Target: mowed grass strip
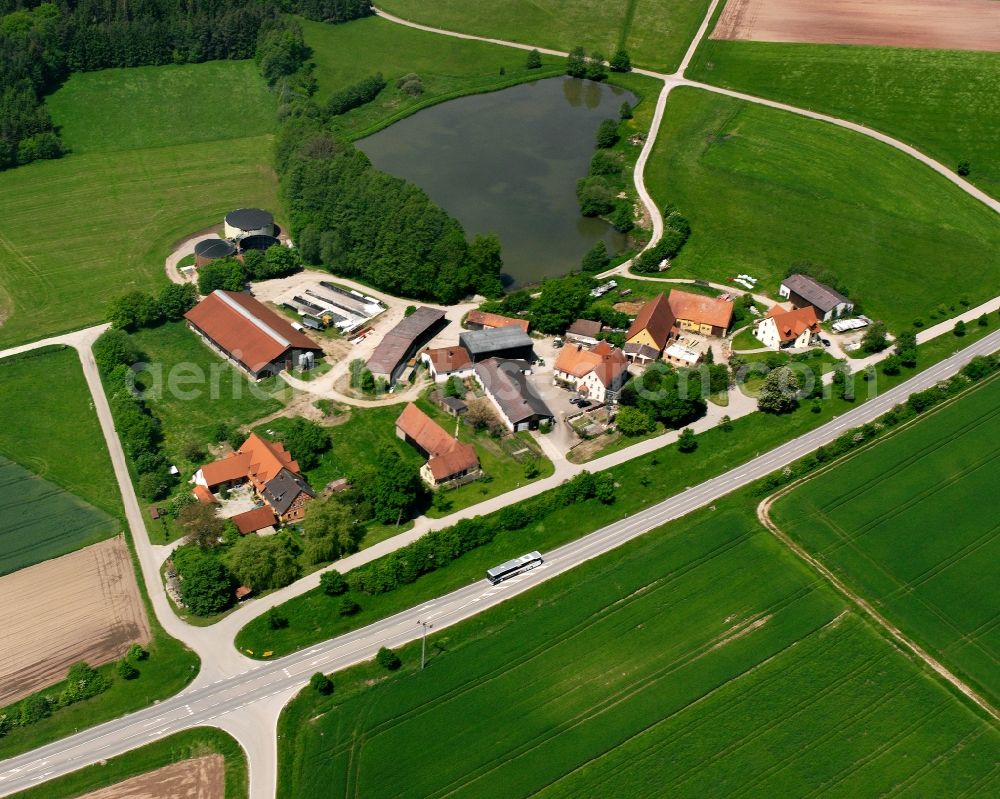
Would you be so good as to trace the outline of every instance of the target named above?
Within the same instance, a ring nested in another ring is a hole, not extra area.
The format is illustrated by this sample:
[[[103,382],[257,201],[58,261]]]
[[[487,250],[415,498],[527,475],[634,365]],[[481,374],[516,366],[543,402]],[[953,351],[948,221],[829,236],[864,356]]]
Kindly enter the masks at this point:
[[[77,353],[72,348],[43,348],[0,360],[0,417],[8,422],[0,427],[0,454],[14,461],[109,514],[122,517],[122,509],[118,488],[107,449]]]
[[[938,305],[966,298],[974,305],[994,296],[1000,281],[1000,226],[994,213],[913,159],[867,137],[799,116],[683,87],[670,95],[662,128],[646,170],[645,181],[658,205],[675,204],[690,220],[693,234],[670,269],[670,276],[707,278],[723,283],[743,272],[760,278],[759,288],[775,297],[781,279],[791,265],[804,260],[834,269],[870,317],[883,319],[896,331],[927,317]]]
[[[463,0],[440,0],[430,3],[419,0],[387,0],[377,5],[396,16],[438,28],[566,51],[578,46],[610,56],[618,46],[624,45],[629,51],[633,63],[656,70],[669,71],[675,70],[706,12],[709,0],[615,0],[497,0],[491,3],[470,3]]]
[[[1000,516],[993,510],[1000,448],[1000,380],[994,380],[831,470],[808,481],[773,505],[772,519],[907,632],[978,687],[994,703],[1000,701],[1000,619],[997,612],[1000,578]]]
[[[870,769],[872,782],[888,789],[908,781],[919,792],[925,786],[991,776],[1000,735],[880,639],[812,574],[761,530],[743,496],[667,526],[462,624],[430,636],[428,670],[419,672],[419,642],[403,649],[404,671],[380,681],[367,664],[333,679],[339,688],[329,700],[307,689],[281,717],[281,795],[311,796],[323,791],[361,796],[646,796],[724,794],[799,795]]]
[[[74,153],[116,151],[177,145],[194,142],[252,137],[274,132],[276,124],[276,96],[269,92],[253,61],[217,61],[198,64],[136,67],[73,74],[46,102],[64,143]]]
[[[907,142],[954,170],[963,159],[970,162],[971,171],[968,179],[993,196],[1000,197],[1000,109],[995,99],[1000,93],[1000,53],[849,46],[722,41],[704,39],[693,58],[687,77],[812,109],[870,126]]]

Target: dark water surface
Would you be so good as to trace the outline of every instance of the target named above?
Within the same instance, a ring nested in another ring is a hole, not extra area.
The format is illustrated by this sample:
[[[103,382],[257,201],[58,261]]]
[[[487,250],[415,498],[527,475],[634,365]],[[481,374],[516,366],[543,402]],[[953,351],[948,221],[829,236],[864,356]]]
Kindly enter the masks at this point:
[[[461,98],[425,109],[357,143],[377,168],[416,183],[438,204],[461,222],[468,235],[495,232],[502,242],[505,269],[516,285],[540,281],[542,277],[562,275],[578,267],[584,254],[601,238],[613,254],[623,248],[625,238],[602,220],[580,217],[575,191],[577,180],[585,176],[595,148],[595,133],[602,119],[617,118],[622,101],[636,102],[633,94],[616,87],[568,78],[551,78],[492,93]]]

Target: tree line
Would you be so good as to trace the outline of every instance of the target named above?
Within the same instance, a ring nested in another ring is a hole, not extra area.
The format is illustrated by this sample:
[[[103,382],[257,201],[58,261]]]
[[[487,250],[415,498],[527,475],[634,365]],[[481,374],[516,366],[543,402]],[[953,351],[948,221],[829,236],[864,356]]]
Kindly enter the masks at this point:
[[[290,12],[329,22],[342,22],[371,14],[371,0],[155,0],[127,3],[110,0],[63,0],[41,3],[30,0],[0,0],[0,169],[62,155],[64,150],[43,100],[72,73],[106,68],[205,62],[209,60],[252,58],[269,32],[287,28],[280,14]]]

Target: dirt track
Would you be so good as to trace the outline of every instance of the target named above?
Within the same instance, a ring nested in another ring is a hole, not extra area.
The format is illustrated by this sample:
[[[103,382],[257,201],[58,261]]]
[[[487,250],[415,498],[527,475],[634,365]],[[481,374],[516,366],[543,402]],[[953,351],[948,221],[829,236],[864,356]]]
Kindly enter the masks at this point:
[[[108,787],[85,794],[78,799],[221,799],[224,795],[224,758],[220,755],[215,754],[182,761],[129,779]]]
[[[0,577],[0,705],[5,705],[64,678],[69,665],[81,660],[98,666],[120,657],[132,642],[147,643],[150,637],[150,628],[124,540],[119,536],[67,555]]]
[[[729,0],[710,38],[778,42],[822,43],[987,51],[1000,52],[1000,3],[995,0]]]

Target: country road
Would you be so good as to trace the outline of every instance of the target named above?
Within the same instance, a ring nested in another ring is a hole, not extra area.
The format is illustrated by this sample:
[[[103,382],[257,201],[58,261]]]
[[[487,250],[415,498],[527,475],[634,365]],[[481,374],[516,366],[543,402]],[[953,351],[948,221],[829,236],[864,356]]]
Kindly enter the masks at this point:
[[[843,431],[873,420],[916,391],[923,390],[957,372],[971,357],[1000,350],[1000,331],[996,331],[878,397],[863,404],[820,427],[723,474],[546,554],[544,566],[496,587],[483,580],[350,633],[274,661],[247,663],[240,672],[193,685],[178,695],[145,709],[0,763],[0,795],[6,795],[83,766],[119,754],[169,733],[210,723],[231,732],[244,744],[252,761],[251,797],[258,799],[275,796],[277,755],[275,736],[262,734],[260,714],[279,709],[317,671],[331,672],[371,658],[380,646],[396,647],[419,638],[418,619],[432,621],[436,629],[448,627],[481,612],[685,514],[707,505],[836,439]]]

